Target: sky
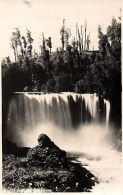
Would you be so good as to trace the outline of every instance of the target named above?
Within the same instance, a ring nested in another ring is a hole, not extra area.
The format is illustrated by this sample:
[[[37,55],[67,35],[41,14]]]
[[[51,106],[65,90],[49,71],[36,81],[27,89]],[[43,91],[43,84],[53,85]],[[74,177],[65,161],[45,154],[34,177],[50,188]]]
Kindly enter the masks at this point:
[[[90,33],[90,39],[91,43],[90,48],[91,51],[94,45],[94,50],[98,49],[98,25],[101,25],[103,31],[105,34],[107,26],[111,24],[112,17],[118,18],[120,16],[121,0],[61,0],[0,0],[0,54],[1,58],[9,56],[14,59],[13,51],[10,45],[10,41],[12,33],[17,26],[20,30],[22,35],[26,35],[26,29],[29,29],[32,33],[32,37],[34,40],[33,46],[37,52],[39,51],[39,47],[41,40],[41,35],[43,31],[46,37],[52,37],[53,50],[55,51],[56,47],[61,47],[60,34],[60,29],[62,25],[63,18],[67,19],[66,20],[66,27],[70,28],[72,33],[71,38],[75,36],[75,27],[77,22],[79,26],[84,25],[85,19],[87,22],[87,33],[91,32]]]

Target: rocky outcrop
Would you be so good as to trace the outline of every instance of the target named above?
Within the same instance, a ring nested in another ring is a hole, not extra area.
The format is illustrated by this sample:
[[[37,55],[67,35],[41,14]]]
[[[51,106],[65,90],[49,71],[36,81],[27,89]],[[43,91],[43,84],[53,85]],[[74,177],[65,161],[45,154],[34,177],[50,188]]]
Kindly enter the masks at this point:
[[[40,134],[38,138],[38,145],[35,147],[29,150],[27,154],[28,164],[31,165],[37,166],[41,166],[45,168],[55,168],[59,167],[60,168],[67,167],[67,165],[66,152],[62,150],[53,143],[47,135],[44,134]]]
[[[40,192],[50,190],[50,192],[86,192],[91,191],[92,187],[97,181],[95,177],[78,163],[73,163],[70,158],[66,158],[66,152],[62,150],[53,143],[47,135],[41,134],[38,138],[38,145],[28,151],[26,158],[18,157],[13,155],[3,154],[3,172],[2,177],[3,189],[5,189],[14,192],[19,192],[29,190],[32,192],[36,192],[36,190],[40,190]]]

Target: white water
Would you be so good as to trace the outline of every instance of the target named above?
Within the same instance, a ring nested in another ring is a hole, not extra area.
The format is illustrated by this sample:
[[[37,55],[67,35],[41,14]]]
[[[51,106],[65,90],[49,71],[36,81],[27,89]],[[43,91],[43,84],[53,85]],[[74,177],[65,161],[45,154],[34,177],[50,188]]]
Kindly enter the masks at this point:
[[[107,148],[106,148],[102,150],[101,159],[97,161],[95,160],[89,160],[86,158],[79,158],[80,162],[82,162],[82,164],[89,165],[84,167],[93,173],[97,178],[98,178],[100,183],[93,187],[92,193],[93,192],[94,192],[98,194],[103,194],[107,195],[112,194],[123,194],[123,178],[122,161],[122,157],[121,153],[116,152],[115,150],[111,150]]]
[[[113,194],[113,192],[118,192],[118,195],[122,191],[121,168],[121,154],[112,148],[112,133],[109,125],[110,105],[108,101],[104,100],[102,107],[103,111],[101,114],[98,97],[94,94],[77,94],[73,93],[53,94],[38,95],[30,94],[24,94],[18,95],[11,100],[9,109],[8,118],[8,136],[12,141],[17,143],[20,146],[27,146],[32,147],[37,145],[37,138],[39,134],[43,133],[47,134],[56,145],[65,150],[71,152],[76,152],[80,154],[79,161],[98,178],[101,183],[93,188],[93,192],[108,194]],[[77,125],[73,123],[77,121]],[[100,118],[104,120],[100,121]]]

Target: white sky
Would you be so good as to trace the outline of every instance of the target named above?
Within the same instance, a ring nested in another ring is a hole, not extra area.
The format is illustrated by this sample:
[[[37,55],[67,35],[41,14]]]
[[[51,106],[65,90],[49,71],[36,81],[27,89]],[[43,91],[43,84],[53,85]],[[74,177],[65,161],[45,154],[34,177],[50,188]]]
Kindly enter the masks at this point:
[[[99,23],[101,26],[103,31],[105,32],[107,27],[111,22],[113,15],[117,19],[120,15],[121,0],[28,0],[33,5],[30,7],[23,2],[27,0],[0,0],[0,54],[2,58],[9,55],[13,60],[13,51],[10,47],[10,40],[11,34],[17,26],[21,30],[21,35],[26,35],[26,27],[32,32],[32,37],[34,40],[34,46],[36,50],[39,50],[39,45],[42,31],[46,37],[51,36],[53,45],[53,50],[55,50],[57,46],[59,47],[61,46],[60,35],[60,30],[62,23],[64,17],[66,20],[66,26],[71,29],[72,33],[71,37],[75,36],[75,29],[76,21],[80,25],[84,24],[85,19],[87,22],[88,27],[88,32],[90,32],[90,36],[91,44],[90,49],[92,49],[92,45],[96,50],[98,47],[98,37],[97,39],[98,33],[97,31]]]

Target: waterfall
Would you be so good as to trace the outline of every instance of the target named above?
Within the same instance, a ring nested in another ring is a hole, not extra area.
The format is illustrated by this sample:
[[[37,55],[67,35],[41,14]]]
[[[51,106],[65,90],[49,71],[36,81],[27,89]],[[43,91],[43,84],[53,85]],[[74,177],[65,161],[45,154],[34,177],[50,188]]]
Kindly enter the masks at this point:
[[[49,133],[50,129],[54,129],[56,134],[61,137],[61,132],[65,134],[72,134],[72,132],[77,132],[80,127],[83,128],[86,126],[99,124],[104,127],[104,129],[108,127],[109,123],[110,108],[110,104],[108,101],[100,99],[96,94],[80,94],[72,93],[48,94],[44,94],[36,93],[38,94],[28,93],[15,93],[13,98],[11,99],[8,111],[8,118],[7,122],[8,130],[8,137],[15,142],[18,142],[19,145],[25,145],[29,146],[28,143],[28,139],[31,134],[33,140],[34,135],[39,133],[43,130],[47,134]],[[26,145],[24,142],[26,139]]]
[[[117,186],[116,190],[120,187],[122,182],[118,183],[121,177],[121,160],[122,154],[116,150],[113,144],[115,139],[112,139],[112,130],[110,122],[110,103],[106,100],[101,99],[95,94],[87,94],[65,93],[56,94],[28,93],[15,93],[9,104],[7,124],[8,128],[7,133],[7,138],[14,143],[16,143],[18,146],[33,147],[37,144],[37,138],[39,134],[43,133],[47,134],[56,145],[68,152],[73,156],[77,156],[78,161],[82,163],[82,165],[97,177],[101,183],[95,186],[93,190],[94,192],[98,192],[100,193],[99,189],[105,191],[104,194],[106,193],[110,184],[110,189],[113,189],[113,186]]]

